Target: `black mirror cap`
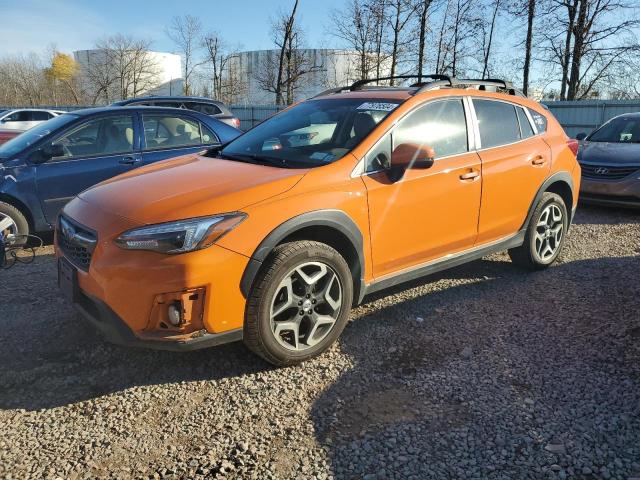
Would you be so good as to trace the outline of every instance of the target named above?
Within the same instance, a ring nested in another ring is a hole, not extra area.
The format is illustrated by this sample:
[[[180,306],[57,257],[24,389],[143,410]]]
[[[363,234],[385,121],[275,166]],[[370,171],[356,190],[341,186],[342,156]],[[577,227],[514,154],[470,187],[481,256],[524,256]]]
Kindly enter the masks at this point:
[[[587,138],[587,134],[583,132],[581,132],[577,134],[575,138],[577,139],[575,140],[581,141]]]

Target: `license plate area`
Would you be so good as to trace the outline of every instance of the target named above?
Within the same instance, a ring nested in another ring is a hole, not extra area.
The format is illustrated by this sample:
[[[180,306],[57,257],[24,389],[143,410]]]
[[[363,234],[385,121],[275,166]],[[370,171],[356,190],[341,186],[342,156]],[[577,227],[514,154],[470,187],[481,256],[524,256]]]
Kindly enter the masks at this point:
[[[58,285],[64,297],[68,300],[73,303],[77,302],[79,290],[78,285],[78,278],[77,269],[69,262],[63,258],[58,258]]]

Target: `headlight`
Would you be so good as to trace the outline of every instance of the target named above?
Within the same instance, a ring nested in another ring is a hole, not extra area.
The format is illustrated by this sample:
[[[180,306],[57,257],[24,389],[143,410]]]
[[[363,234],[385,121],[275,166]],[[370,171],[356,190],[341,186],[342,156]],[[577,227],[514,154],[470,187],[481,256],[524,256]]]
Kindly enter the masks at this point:
[[[246,214],[237,212],[217,216],[196,218],[147,226],[130,230],[124,233],[116,239],[116,244],[123,249],[136,250],[147,250],[170,254],[176,254],[203,249],[208,247],[238,225],[246,218]]]

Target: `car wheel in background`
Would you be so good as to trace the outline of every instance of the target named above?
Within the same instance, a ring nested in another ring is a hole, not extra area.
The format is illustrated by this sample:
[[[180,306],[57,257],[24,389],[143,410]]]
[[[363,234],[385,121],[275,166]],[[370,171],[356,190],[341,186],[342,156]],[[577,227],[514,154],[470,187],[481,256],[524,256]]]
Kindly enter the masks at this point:
[[[0,232],[7,244],[21,244],[26,243],[26,237],[29,233],[29,226],[28,222],[22,213],[18,209],[11,205],[0,201]]]
[[[523,245],[509,250],[509,256],[516,265],[533,270],[538,270],[546,268],[553,263],[559,254],[564,243],[568,225],[568,219],[567,208],[562,198],[555,193],[545,192],[536,207],[528,225]]]
[[[273,364],[280,366],[293,365],[318,355],[328,349],[341,333],[347,321],[353,298],[353,287],[351,274],[347,263],[336,250],[325,244],[312,241],[298,241],[279,245],[269,256],[255,282],[248,300],[244,328],[244,342],[254,352]]]

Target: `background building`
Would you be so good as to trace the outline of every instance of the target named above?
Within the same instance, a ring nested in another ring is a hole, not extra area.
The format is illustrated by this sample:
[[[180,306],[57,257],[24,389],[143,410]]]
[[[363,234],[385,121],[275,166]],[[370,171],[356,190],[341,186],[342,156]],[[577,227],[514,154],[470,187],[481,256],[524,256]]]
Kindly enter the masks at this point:
[[[358,61],[357,53],[347,50],[325,49],[297,49],[295,53],[295,65],[293,69],[297,77],[293,87],[293,97],[294,101],[302,100],[329,88],[347,85],[354,82],[357,78],[356,66]],[[278,67],[279,50],[242,51],[233,58],[231,68],[244,82],[242,99],[245,103],[255,105],[273,105],[275,101],[275,94],[272,87],[275,83]],[[388,75],[389,69],[387,64],[382,70],[382,76]]]
[[[114,49],[83,50],[72,52],[79,67],[80,81],[94,103],[110,102],[143,95],[181,95],[183,91],[183,84],[180,55],[139,49]]]

